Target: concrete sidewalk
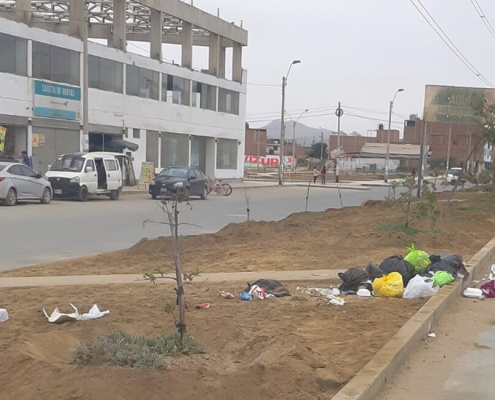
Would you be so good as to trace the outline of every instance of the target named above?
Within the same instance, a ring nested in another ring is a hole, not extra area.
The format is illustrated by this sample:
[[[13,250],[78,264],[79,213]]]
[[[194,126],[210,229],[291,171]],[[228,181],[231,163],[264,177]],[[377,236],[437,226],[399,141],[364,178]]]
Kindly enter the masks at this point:
[[[118,274],[114,275],[92,275],[70,276],[27,277],[12,277],[0,278],[0,288],[11,288],[49,286],[101,285],[146,283],[150,281],[144,279],[142,274]],[[206,273],[195,279],[194,282],[232,282],[230,281],[252,282],[258,279],[275,279],[281,281],[314,281],[334,279],[339,279],[337,274],[346,270],[308,270],[304,271],[268,271],[248,272],[226,273]],[[158,278],[156,283],[176,283],[171,279],[166,279]],[[172,274],[168,277],[174,277]]]

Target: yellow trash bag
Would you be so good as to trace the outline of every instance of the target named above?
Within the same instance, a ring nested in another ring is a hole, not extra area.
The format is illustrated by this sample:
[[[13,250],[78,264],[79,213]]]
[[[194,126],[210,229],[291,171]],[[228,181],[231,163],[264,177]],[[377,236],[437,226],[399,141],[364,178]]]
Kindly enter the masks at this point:
[[[392,272],[386,276],[374,280],[373,285],[372,283],[373,290],[376,296],[385,297],[395,297],[402,298],[404,290],[403,279],[401,275],[397,272]]]

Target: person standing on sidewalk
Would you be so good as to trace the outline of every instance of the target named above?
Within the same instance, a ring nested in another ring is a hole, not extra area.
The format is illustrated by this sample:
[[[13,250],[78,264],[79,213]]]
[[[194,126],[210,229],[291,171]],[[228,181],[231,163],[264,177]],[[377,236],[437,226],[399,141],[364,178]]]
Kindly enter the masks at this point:
[[[319,174],[318,169],[317,171],[316,165],[313,169],[313,181],[315,185],[316,181],[316,180]]]
[[[326,171],[327,173],[326,168],[324,164],[321,170],[321,179],[322,185],[326,185]]]

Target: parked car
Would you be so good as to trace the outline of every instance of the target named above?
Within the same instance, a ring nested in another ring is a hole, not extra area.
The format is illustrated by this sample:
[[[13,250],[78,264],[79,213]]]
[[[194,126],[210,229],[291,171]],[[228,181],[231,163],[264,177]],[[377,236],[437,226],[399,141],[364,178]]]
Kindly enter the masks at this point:
[[[186,192],[191,196],[198,196],[204,201],[207,197],[209,192],[208,189],[208,178],[203,172],[196,168],[192,167],[186,167],[176,166],[164,168],[152,181],[149,186],[149,192],[153,200],[160,196],[169,196],[177,192],[177,188],[185,188]]]
[[[115,156],[110,153],[100,152],[98,153],[72,153],[59,156],[50,167],[45,176],[50,182],[52,186],[54,198],[73,198],[83,202],[87,200],[89,195],[104,195],[115,201],[119,198],[122,188],[122,174],[119,163]]]
[[[5,205],[10,206],[16,205],[18,201],[31,200],[38,200],[43,204],[49,204],[52,198],[52,190],[50,182],[43,178],[37,173],[25,165],[17,162],[0,162],[0,199]]]
[[[446,179],[447,183],[453,185],[454,185],[461,175],[463,171],[463,169],[461,168],[450,168],[447,174]]]

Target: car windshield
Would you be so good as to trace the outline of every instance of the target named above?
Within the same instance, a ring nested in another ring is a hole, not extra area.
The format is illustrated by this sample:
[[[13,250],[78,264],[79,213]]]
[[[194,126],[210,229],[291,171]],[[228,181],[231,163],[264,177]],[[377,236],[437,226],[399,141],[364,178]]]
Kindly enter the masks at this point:
[[[186,178],[187,176],[188,170],[185,168],[168,168],[163,170],[162,170],[159,175],[164,176],[171,177]]]
[[[448,173],[451,175],[457,176],[461,176],[460,175],[462,171],[463,170],[457,169],[450,169]]]
[[[6,166],[0,165],[0,171],[2,171],[5,167]]]
[[[79,156],[75,155],[66,155],[58,157],[50,169],[50,171],[65,171],[80,172],[84,164],[85,159]]]

